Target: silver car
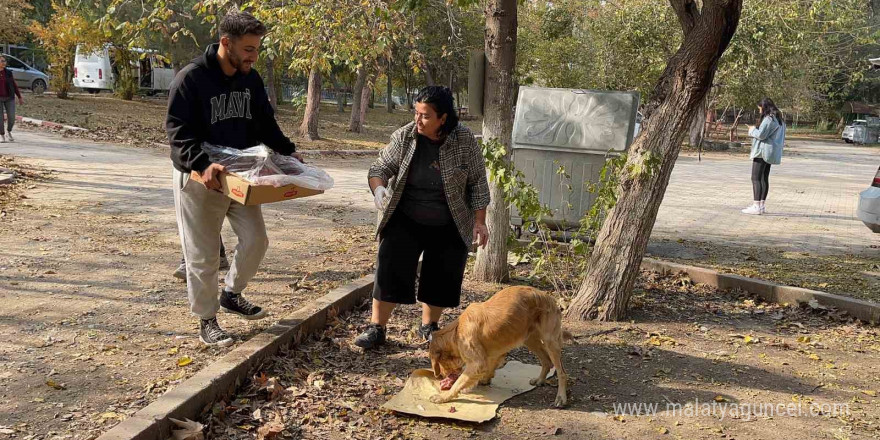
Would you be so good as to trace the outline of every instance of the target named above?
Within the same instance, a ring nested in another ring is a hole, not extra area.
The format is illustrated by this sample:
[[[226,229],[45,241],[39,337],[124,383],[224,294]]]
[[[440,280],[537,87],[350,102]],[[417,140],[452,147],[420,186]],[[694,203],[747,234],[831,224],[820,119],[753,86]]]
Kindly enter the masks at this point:
[[[869,228],[876,233],[880,233],[880,168],[869,187],[860,193],[860,198],[856,216]]]
[[[3,54],[7,61],[7,67],[12,73],[17,85],[21,89],[29,89],[37,94],[41,94],[47,90],[49,78],[46,74],[29,66],[19,59],[11,55]]]

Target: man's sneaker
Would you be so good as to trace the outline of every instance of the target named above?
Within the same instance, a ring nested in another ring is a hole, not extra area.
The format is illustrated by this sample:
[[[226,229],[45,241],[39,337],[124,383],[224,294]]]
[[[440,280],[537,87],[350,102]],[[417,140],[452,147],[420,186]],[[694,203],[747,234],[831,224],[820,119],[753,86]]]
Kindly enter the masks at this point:
[[[220,258],[219,269],[221,270],[225,270],[229,269],[230,266],[229,261],[226,255],[221,253]]]
[[[181,280],[186,281],[187,277],[186,263],[180,263],[180,264],[173,274],[174,277]]]
[[[6,138],[5,134],[1,135],[0,136],[0,143],[4,143],[6,142]]]
[[[437,322],[433,322],[428,324],[423,324],[419,329],[419,335],[423,337],[427,341],[431,341],[431,335],[434,331],[439,330],[439,326]]]
[[[236,314],[248,320],[256,320],[261,319],[267,316],[267,313],[262,308],[251,303],[240,294],[237,294],[224,289],[220,299],[221,310],[228,313]]]
[[[217,346],[226,347],[230,345],[235,341],[220,327],[215,316],[215,318],[200,321],[200,330],[199,335],[201,342],[209,346]]]
[[[15,142],[15,141],[11,132],[8,132],[6,135],[6,140],[7,138],[8,142]]]
[[[385,343],[386,339],[386,331],[384,327],[378,324],[371,323],[364,332],[355,339],[354,343],[355,345],[364,349],[370,349],[376,347]]]
[[[750,215],[759,215],[761,214],[761,210],[758,204],[754,204],[740,211],[742,212],[742,213]]]

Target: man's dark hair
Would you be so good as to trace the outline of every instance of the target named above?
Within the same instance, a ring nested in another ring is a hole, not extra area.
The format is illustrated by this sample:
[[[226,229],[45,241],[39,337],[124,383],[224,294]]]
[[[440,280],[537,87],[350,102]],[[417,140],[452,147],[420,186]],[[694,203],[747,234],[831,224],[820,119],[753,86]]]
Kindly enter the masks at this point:
[[[265,25],[251,14],[233,9],[225,15],[220,24],[220,35],[235,39],[249,34],[263,36],[268,32]]]
[[[419,91],[414,100],[415,102],[427,104],[431,105],[439,118],[446,114],[447,118],[444,124],[439,130],[441,135],[447,135],[453,131],[459,124],[459,119],[454,104],[453,94],[449,88],[441,86],[427,86]]]

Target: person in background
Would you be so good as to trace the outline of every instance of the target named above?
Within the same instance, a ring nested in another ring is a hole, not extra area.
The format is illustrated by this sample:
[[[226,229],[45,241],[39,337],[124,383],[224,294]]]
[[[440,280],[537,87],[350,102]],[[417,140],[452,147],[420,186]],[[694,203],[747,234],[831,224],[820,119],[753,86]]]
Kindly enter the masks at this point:
[[[223,242],[221,236],[220,241],[220,257],[219,270],[225,270],[229,268],[229,261],[226,252],[225,246]],[[187,274],[185,258],[182,254],[178,268],[174,271],[173,276],[186,282]]]
[[[17,96],[19,105],[23,105],[24,101],[11,71],[7,67],[7,60],[4,56],[0,55],[0,142],[14,142],[14,138],[12,132],[15,122],[15,116],[16,104],[15,99]],[[7,120],[4,131],[3,119],[4,112]]]
[[[749,136],[753,138],[750,158],[753,162],[752,166],[753,204],[740,212],[751,215],[761,215],[765,213],[765,204],[769,190],[769,176],[771,165],[780,165],[783,150],[786,128],[782,114],[771,99],[765,97],[759,101],[758,106],[760,114],[760,126],[748,126]]]
[[[397,304],[414,304],[417,300],[422,303],[422,324],[418,332],[427,340],[439,327],[438,322],[444,309],[459,305],[468,252],[474,241],[481,247],[486,245],[489,235],[485,220],[490,198],[485,162],[479,145],[470,130],[459,123],[451,91],[446,87],[430,86],[421,90],[416,97],[414,121],[394,132],[389,143],[369,170],[368,181],[376,206],[383,214],[377,231],[380,241],[378,252],[370,323],[354,342],[359,348],[370,349],[385,343],[387,322]],[[415,288],[419,259],[423,255],[417,296]]]

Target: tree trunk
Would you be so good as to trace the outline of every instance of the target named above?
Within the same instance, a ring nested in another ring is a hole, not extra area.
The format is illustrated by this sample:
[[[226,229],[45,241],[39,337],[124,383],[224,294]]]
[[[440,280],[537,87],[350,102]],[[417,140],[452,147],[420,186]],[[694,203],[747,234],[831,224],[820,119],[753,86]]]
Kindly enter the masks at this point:
[[[424,62],[423,65],[423,69],[427,86],[432,86],[436,85],[434,79],[430,65],[426,62]]]
[[[348,131],[353,132],[360,133],[362,124],[361,115],[361,108],[362,102],[367,101],[367,98],[363,95],[368,72],[365,62],[358,70],[357,80],[353,90],[353,97],[350,121]]]
[[[277,93],[275,81],[274,62],[273,58],[267,57],[266,60],[266,86],[268,89],[268,98],[273,109],[273,110],[277,111]]]
[[[393,113],[394,106],[393,99],[393,93],[392,60],[389,56],[387,69],[386,74],[386,100],[387,98],[386,106],[386,111],[389,113]]]
[[[700,102],[700,103],[694,114],[693,120],[690,125],[688,134],[689,140],[689,145],[692,147],[697,147],[701,144],[706,120],[706,111],[708,96]]]
[[[317,65],[313,65],[310,71],[309,78],[307,96],[307,102],[304,117],[300,129],[300,135],[307,140],[316,140],[320,139],[318,132],[318,116],[320,107],[321,93],[321,83],[322,79],[320,70]]]
[[[407,69],[407,74],[405,78],[405,107],[407,111],[411,111],[413,107],[412,99],[410,91],[412,76],[411,69]]]
[[[485,105],[482,133],[485,141],[495,139],[507,149],[506,161],[510,160],[512,133],[514,118],[514,71],[516,56],[517,32],[517,0],[487,0],[485,12],[486,21],[485,50],[487,58],[484,99]],[[509,269],[507,261],[507,242],[509,231],[509,206],[504,200],[504,190],[495,184],[490,182],[491,200],[487,213],[487,224],[489,231],[489,240],[487,246],[478,250],[474,273],[474,278],[481,281],[498,282],[507,280],[509,276]]]
[[[362,98],[360,107],[359,122],[360,126],[358,132],[361,133],[364,131],[364,127],[366,118],[366,114],[369,103],[368,99],[364,99],[366,95],[372,93],[372,81],[367,80],[364,84],[362,92]]]
[[[370,109],[372,109],[376,107],[374,106],[375,100],[375,93],[371,86],[369,93],[370,98],[368,102],[368,105]]]
[[[741,13],[742,0],[704,0],[702,10],[698,9],[696,0],[671,0],[671,4],[678,17],[684,33],[682,45],[670,59],[645,109],[646,124],[642,134],[630,148],[624,170],[642,170],[622,173],[617,188],[618,202],[608,213],[589,259],[583,282],[565,314],[567,318],[580,319],[619,320],[625,316],[633,284],[640,271],[640,264],[683,139],[698,107],[709,90],[720,58],[735,33]]]

